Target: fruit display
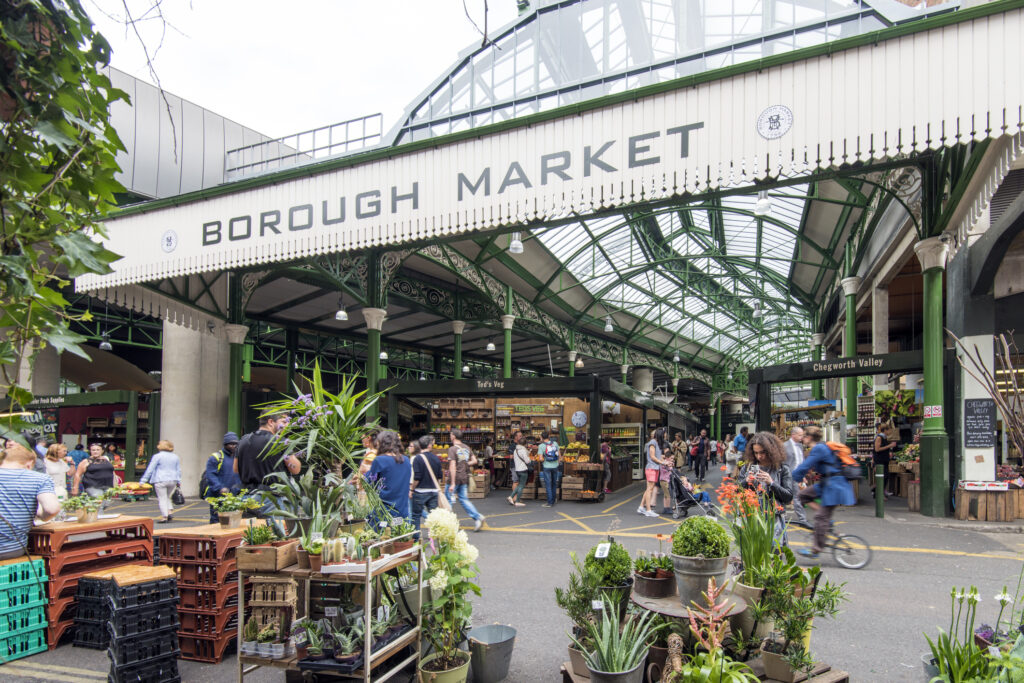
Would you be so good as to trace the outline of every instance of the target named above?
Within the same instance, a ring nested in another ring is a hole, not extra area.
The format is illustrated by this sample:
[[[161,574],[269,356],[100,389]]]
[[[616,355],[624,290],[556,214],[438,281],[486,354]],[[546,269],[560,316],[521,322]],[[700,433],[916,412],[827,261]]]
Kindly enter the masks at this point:
[[[129,502],[137,500],[144,500],[152,493],[153,489],[151,485],[137,482],[123,482],[117,489],[117,497],[124,501]]]
[[[565,446],[563,460],[568,463],[583,462],[590,462],[590,451],[589,447],[586,443],[579,441],[575,441]]]

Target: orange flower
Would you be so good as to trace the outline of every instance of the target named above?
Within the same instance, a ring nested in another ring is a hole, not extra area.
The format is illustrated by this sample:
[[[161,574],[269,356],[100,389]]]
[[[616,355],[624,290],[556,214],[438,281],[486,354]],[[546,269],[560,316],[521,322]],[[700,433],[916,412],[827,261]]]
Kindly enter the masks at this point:
[[[725,471],[727,470],[727,466],[724,465],[720,467],[720,470],[724,472]]]

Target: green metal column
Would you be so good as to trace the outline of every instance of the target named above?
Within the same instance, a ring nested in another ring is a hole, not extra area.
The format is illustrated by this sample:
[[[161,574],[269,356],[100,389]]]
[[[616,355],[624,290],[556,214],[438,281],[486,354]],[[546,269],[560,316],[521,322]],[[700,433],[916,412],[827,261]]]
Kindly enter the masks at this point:
[[[249,330],[246,325],[234,324],[225,324],[225,333],[229,342],[229,360],[227,429],[239,435],[244,433],[244,415],[243,394],[242,390],[245,354],[245,341]],[[287,391],[291,390],[290,383]]]
[[[453,364],[454,362],[453,375],[454,379],[462,379],[462,369],[463,365],[462,356],[462,337],[465,327],[465,322],[461,321],[452,321],[454,340],[453,344],[454,356]]]
[[[127,408],[126,430],[125,467],[125,481],[136,481],[136,464],[138,440],[137,441],[138,427],[138,391],[131,391]]]
[[[504,335],[503,356],[503,377],[507,379],[512,377],[512,329],[515,319],[515,315],[506,314],[501,317]]]
[[[298,330],[294,328],[286,328],[286,361],[287,365],[286,370],[286,393],[290,394],[294,389],[297,352],[298,348]]]
[[[627,349],[624,347],[622,351],[622,361],[620,366],[622,378],[621,380],[623,384],[628,384],[627,379],[628,370],[629,366],[627,361],[628,357],[627,353]]]
[[[575,377],[575,362],[577,355],[577,351],[569,350],[568,377]]]
[[[923,515],[937,517],[945,516],[949,503],[948,441],[943,410],[944,400],[943,351],[943,276],[948,247],[938,236],[915,243],[915,251],[921,264],[923,273],[923,333],[924,423],[920,441],[921,451],[921,511]]]
[[[818,361],[822,359],[824,334],[820,333],[816,333],[812,335],[812,361]],[[819,400],[824,399],[823,386],[823,382],[820,378],[812,381],[812,399]]]
[[[845,358],[854,358],[857,354],[856,346],[857,342],[856,335],[857,313],[856,299],[861,278],[853,276],[845,278],[841,281],[845,297],[846,308],[845,317],[845,329],[843,341],[843,352]],[[854,377],[846,377],[844,407],[846,415],[848,428],[857,424],[857,410],[858,378]],[[851,444],[846,444],[855,446],[856,440]],[[845,440],[848,435],[843,435]]]
[[[367,328],[367,346],[366,369],[367,393],[376,394],[379,390],[380,374],[381,333],[387,310],[378,308],[364,308],[363,313]],[[368,417],[372,420],[380,416],[380,404],[375,403],[368,412]]]

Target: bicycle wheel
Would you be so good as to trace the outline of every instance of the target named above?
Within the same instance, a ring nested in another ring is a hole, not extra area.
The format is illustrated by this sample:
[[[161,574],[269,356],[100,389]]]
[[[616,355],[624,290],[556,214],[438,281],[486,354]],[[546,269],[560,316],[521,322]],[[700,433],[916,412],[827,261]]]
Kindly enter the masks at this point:
[[[859,569],[864,567],[870,562],[872,555],[871,547],[860,536],[845,534],[836,537],[832,546],[833,557],[838,564],[849,569]]]

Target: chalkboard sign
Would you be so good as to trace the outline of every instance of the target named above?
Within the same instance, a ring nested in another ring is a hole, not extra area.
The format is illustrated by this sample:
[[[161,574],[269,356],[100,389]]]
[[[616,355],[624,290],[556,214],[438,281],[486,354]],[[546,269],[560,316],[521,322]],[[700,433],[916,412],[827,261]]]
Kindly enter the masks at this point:
[[[996,415],[995,400],[987,398],[981,399],[965,399],[964,404],[964,447],[969,448],[991,448],[995,446]]]

